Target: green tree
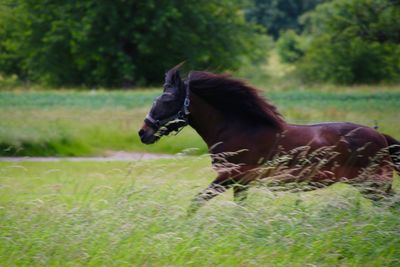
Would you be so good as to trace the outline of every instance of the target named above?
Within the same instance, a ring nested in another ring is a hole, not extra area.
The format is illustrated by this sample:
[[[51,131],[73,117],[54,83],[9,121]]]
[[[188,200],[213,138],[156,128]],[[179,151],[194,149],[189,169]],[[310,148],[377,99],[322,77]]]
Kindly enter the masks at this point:
[[[300,60],[299,69],[305,79],[312,81],[330,81],[336,83],[374,83],[383,81],[392,82],[400,82],[400,2],[388,0],[336,0],[319,6],[315,10],[303,18],[307,26],[306,32],[311,36],[310,46],[305,50],[305,56]]]
[[[98,0],[76,1],[36,0],[17,0],[6,4],[10,16],[5,16],[3,11],[0,15],[0,21],[4,21],[4,27],[0,25],[0,47],[4,52],[4,56],[0,60],[0,71],[7,74],[15,73],[23,78],[55,85],[120,86],[124,84],[151,83],[160,81],[166,69],[186,59],[189,68],[227,70],[233,70],[239,67],[243,59],[255,59],[262,56],[266,43],[256,26],[246,22],[242,11],[245,1],[211,0],[206,2],[191,0],[186,1],[170,0],[150,0],[146,1],[132,0],[120,0],[112,1]]]
[[[19,53],[22,42],[20,33],[21,27],[21,21],[14,15],[12,11],[15,10],[15,5],[10,1],[2,0],[0,3],[0,70],[5,73],[9,73],[16,74],[21,77],[25,76],[20,65],[21,61],[22,63],[21,53]]]
[[[253,7],[247,10],[246,16],[249,21],[258,23],[266,28],[268,33],[272,35],[276,39],[278,38],[281,32],[291,29],[299,33],[303,28],[302,24],[298,20],[301,15],[315,8],[319,4],[327,0],[309,0],[305,1],[293,0],[254,0],[254,4]]]
[[[302,38],[298,35],[292,30],[288,30],[287,32],[281,33],[281,35],[277,42],[276,41],[276,46],[278,54],[282,62],[287,63],[293,63],[297,61],[304,56],[304,48],[302,44]]]

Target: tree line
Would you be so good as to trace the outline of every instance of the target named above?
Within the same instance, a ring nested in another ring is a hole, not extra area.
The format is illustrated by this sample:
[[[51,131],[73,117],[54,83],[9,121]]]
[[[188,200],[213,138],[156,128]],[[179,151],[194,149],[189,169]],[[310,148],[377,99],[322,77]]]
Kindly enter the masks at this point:
[[[307,1],[285,0],[211,0],[207,1],[151,0],[146,1],[130,0],[105,1],[101,0],[71,1],[39,0],[0,0],[0,74],[5,75],[16,75],[18,79],[58,86],[96,86],[115,87],[151,84],[159,82],[165,71],[176,63],[186,60],[188,68],[218,71],[233,71],[246,63],[256,64],[266,58],[273,37],[282,60],[295,64],[301,77],[308,81],[344,83],[395,82],[400,81],[400,0],[313,0]]]

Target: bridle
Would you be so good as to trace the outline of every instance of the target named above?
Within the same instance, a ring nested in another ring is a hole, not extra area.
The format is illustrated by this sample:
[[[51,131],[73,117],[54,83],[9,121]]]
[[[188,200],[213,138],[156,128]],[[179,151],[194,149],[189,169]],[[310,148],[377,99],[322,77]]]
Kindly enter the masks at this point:
[[[143,121],[156,131],[154,135],[160,137],[165,135],[169,135],[171,132],[175,132],[175,135],[179,133],[185,126],[189,124],[189,113],[190,115],[189,108],[190,104],[189,93],[189,80],[184,82],[185,90],[185,98],[182,106],[180,110],[175,114],[164,119],[158,120],[155,119],[148,113]]]

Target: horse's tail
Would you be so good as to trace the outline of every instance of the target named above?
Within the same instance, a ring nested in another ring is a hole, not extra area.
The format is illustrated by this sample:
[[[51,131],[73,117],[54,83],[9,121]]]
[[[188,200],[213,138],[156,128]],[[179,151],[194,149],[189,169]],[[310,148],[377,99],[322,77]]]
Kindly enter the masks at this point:
[[[389,153],[392,160],[394,164],[394,167],[399,175],[400,175],[400,142],[388,135],[384,134],[382,135],[386,138],[389,148]]]

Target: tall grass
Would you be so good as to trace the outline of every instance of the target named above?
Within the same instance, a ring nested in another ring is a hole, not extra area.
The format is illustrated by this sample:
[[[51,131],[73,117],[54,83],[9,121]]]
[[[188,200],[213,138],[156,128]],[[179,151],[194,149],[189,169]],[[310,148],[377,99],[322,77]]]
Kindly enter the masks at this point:
[[[155,96],[161,94],[159,90],[129,92],[115,91],[110,92],[98,91],[89,92],[81,91],[59,91],[27,92],[13,91],[0,92],[0,155],[87,155],[104,154],[111,150],[143,151],[165,153],[176,153],[189,148],[198,148],[197,154],[206,153],[206,148],[201,139],[193,130],[188,127],[177,137],[168,137],[151,146],[142,145],[136,133],[142,124],[144,116],[148,111]],[[398,122],[400,106],[400,88],[396,87],[390,88],[382,87],[374,88],[368,87],[361,90],[344,88],[325,88],[319,89],[289,89],[282,91],[267,90],[265,94],[277,106],[288,122],[297,123],[314,123],[324,121],[348,121],[373,126],[378,125],[380,130],[396,137],[400,137],[400,126]]]
[[[179,266],[398,266],[400,262],[400,212],[374,206],[360,195],[357,190],[347,185],[337,184],[328,188],[306,193],[296,193],[272,192],[264,187],[255,187],[250,190],[250,195],[244,206],[239,206],[233,202],[229,191],[214,199],[192,217],[185,216],[192,197],[200,190],[207,186],[214,174],[206,157],[183,157],[175,159],[151,161],[92,163],[88,162],[18,163],[0,163],[0,213],[1,221],[0,242],[0,266],[7,266]],[[394,187],[399,190],[399,180]]]

